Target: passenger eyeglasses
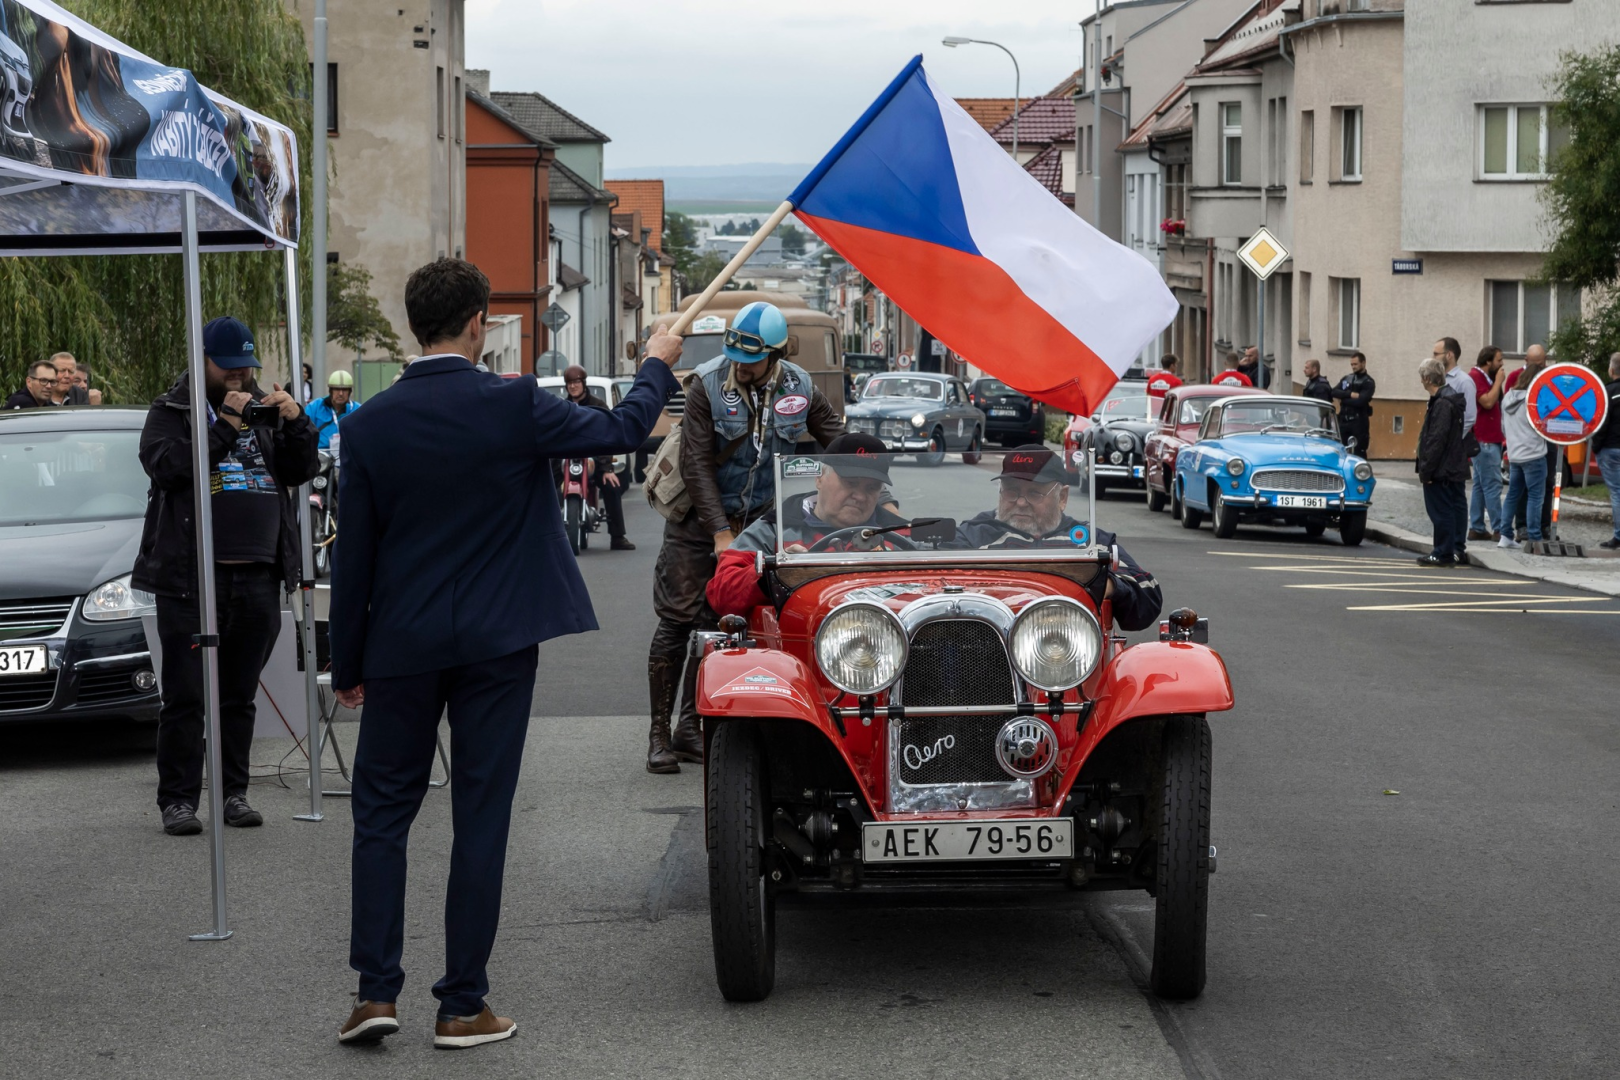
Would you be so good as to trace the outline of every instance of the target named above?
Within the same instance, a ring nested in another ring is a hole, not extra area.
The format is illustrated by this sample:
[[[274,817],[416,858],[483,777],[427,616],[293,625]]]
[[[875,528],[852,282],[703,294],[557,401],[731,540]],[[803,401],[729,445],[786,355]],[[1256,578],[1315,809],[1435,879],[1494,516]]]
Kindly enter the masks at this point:
[[[1009,502],[1022,502],[1033,504],[1049,498],[1059,486],[1057,482],[1040,483],[1004,478],[1001,482],[1001,496]]]

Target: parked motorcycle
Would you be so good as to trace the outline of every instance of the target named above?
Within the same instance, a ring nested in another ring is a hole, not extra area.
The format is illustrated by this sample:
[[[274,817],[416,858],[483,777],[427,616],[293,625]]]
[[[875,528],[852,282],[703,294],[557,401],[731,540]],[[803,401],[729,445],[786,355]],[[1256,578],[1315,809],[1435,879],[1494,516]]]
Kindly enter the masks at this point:
[[[576,555],[588,546],[588,535],[600,527],[603,516],[591,480],[594,464],[591,459],[569,458],[562,461],[562,490],[565,526],[571,548]]]
[[[311,490],[309,494],[314,572],[316,579],[330,575],[333,542],[336,537],[338,473],[338,436],[333,436],[330,449],[318,450],[319,470],[310,482]]]

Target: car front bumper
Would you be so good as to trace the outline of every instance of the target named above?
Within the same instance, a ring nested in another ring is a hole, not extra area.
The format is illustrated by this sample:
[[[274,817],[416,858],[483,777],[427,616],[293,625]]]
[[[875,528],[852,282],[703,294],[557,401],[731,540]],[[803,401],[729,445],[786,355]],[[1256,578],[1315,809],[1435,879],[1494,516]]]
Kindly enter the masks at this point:
[[[1275,514],[1308,516],[1314,514],[1366,511],[1370,506],[1370,500],[1345,500],[1341,498],[1328,497],[1326,506],[1322,508],[1282,508],[1275,506],[1273,495],[1242,495],[1222,493],[1222,500],[1229,504],[1258,512],[1262,511]],[[1282,493],[1287,494],[1309,494],[1305,493]]]
[[[35,676],[10,676],[0,681],[0,723],[119,718],[139,722],[156,722],[162,701],[156,688],[142,691],[135,684],[136,675],[154,670],[140,620],[123,620],[101,624],[89,624],[74,614],[67,635],[15,640],[7,644],[45,644],[49,658],[49,669]]]

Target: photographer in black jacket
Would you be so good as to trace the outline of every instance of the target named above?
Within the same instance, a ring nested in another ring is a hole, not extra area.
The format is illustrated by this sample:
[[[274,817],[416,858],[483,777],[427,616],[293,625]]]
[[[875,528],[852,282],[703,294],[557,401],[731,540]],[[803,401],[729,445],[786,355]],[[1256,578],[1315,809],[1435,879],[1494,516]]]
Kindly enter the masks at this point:
[[[310,480],[318,470],[317,432],[292,396],[276,387],[266,395],[253,380],[258,363],[250,330],[238,320],[222,316],[204,327],[217,619],[222,776],[211,780],[222,785],[225,824],[240,827],[262,825],[262,816],[246,802],[257,684],[280,629],[280,586],[292,587],[299,579],[301,554],[291,488]],[[192,639],[200,630],[196,541],[193,514],[193,453],[189,372],[152,403],[140,440],[139,458],[151,481],[141,545],[132,576],[132,587],[155,594],[162,653],[162,698],[157,745],[158,797],[166,833],[192,836],[203,829],[195,814],[201,788],[204,733],[201,656]],[[248,420],[253,405],[273,407],[274,418]]]

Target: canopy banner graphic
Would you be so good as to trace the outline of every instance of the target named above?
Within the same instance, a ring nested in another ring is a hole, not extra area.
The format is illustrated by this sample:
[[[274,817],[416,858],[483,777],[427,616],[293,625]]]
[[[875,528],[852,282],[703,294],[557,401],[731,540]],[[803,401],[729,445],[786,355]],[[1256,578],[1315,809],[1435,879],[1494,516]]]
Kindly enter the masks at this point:
[[[48,0],[0,0],[0,230],[22,237],[105,235],[150,236],[178,231],[178,200],[142,194],[194,191],[213,203],[202,216],[202,229],[217,234],[258,232],[266,246],[296,246],[299,226],[297,146],[290,129],[205,88],[188,70],[166,66],[115,40]]]

